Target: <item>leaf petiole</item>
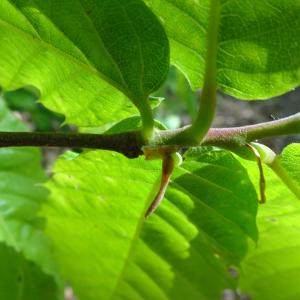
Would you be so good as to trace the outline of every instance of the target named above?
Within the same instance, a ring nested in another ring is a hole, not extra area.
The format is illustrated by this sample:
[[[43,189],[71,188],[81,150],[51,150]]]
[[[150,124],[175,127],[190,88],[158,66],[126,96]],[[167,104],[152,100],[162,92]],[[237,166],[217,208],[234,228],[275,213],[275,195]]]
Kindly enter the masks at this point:
[[[217,83],[216,79],[217,73],[217,63],[218,41],[218,34],[220,14],[220,0],[210,0],[210,14],[207,35],[207,49],[205,69],[203,89],[200,98],[200,107],[195,120],[189,128],[176,137],[178,143],[184,142],[193,145],[199,144],[207,134],[212,125],[214,119],[216,106],[216,97]]]

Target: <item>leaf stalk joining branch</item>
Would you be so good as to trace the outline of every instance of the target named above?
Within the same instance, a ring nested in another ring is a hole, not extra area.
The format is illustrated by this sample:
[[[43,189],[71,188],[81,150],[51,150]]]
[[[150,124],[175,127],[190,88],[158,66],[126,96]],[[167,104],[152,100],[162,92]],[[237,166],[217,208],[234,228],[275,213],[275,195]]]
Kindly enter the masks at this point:
[[[182,143],[183,142],[193,144],[199,144],[207,134],[212,125],[214,119],[216,107],[216,99],[217,83],[216,79],[217,75],[217,63],[218,41],[218,37],[220,13],[220,0],[210,0],[210,12],[208,29],[207,34],[207,50],[205,67],[204,82],[202,91],[200,97],[200,107],[196,117],[191,127],[174,138],[174,142]]]
[[[99,149],[115,151],[122,153],[128,157],[133,158],[143,154],[143,146],[145,146],[141,131],[133,131],[116,134],[95,134],[73,133],[66,133],[50,132],[46,133],[30,132],[0,132],[0,147],[26,146],[47,147],[59,147],[80,148]],[[179,129],[162,131],[157,134],[155,148],[161,149],[162,153],[166,153],[166,147],[170,145],[172,152],[182,148],[186,148],[192,146],[214,146],[230,150],[235,147],[239,147],[244,146],[248,143],[266,138],[296,134],[300,134],[300,112],[289,117],[278,120],[247,126],[227,128],[211,128],[204,139],[201,143],[195,144],[189,144],[185,142],[177,145],[177,136],[190,127],[186,127]],[[146,146],[151,149],[151,145]]]

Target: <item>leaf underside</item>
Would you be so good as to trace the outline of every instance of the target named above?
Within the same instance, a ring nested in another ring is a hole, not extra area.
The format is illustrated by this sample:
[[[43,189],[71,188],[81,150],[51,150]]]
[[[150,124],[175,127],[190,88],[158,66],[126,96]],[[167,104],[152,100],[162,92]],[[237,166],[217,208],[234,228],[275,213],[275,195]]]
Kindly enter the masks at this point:
[[[285,93],[300,85],[300,45],[299,41],[300,31],[300,25],[298,21],[300,14],[300,1],[288,0],[281,1],[275,0],[264,1],[258,0],[221,0],[221,13],[219,33],[218,72],[218,85],[226,93],[240,99],[267,99]],[[193,88],[198,88],[202,86],[206,53],[206,34],[208,25],[209,7],[209,0],[194,1],[176,0],[144,0],[163,23],[170,41],[172,63],[180,69],[189,80]]]

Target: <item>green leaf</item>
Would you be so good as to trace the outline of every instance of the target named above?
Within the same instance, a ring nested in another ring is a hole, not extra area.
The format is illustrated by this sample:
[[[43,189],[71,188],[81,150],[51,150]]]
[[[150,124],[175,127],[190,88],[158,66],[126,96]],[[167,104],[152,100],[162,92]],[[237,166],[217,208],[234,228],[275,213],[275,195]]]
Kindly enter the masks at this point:
[[[119,133],[126,132],[141,130],[142,126],[142,121],[140,117],[136,116],[137,117],[133,117],[125,119],[115,124],[104,133],[107,134],[115,134]],[[167,128],[160,122],[156,120],[155,121],[155,128],[157,128],[159,130],[166,130]]]
[[[13,111],[23,112],[27,113],[26,116],[29,119],[26,119],[31,125],[35,131],[40,131],[47,132],[53,130],[57,130],[60,125],[64,120],[64,116],[51,112],[38,102],[37,104],[38,95],[36,95],[34,89],[31,89],[27,88],[23,88],[9,92],[5,93],[3,97],[9,109]]]
[[[48,283],[51,287],[60,283],[57,267],[52,257],[51,249],[51,243],[40,228],[42,224],[40,219],[36,216],[41,204],[47,197],[47,192],[41,184],[46,180],[41,165],[41,155],[39,149],[25,148],[0,148],[0,253],[0,264],[5,268],[11,265],[11,269],[2,272],[7,278],[11,278],[24,271],[24,281],[18,283],[17,278],[9,284],[9,279],[3,283],[1,279],[0,295],[10,293],[19,292],[19,299],[37,299],[37,293],[44,287],[39,285]],[[4,103],[3,99],[0,98],[0,130],[3,131],[15,130],[22,131],[26,130],[25,126],[9,112]],[[57,285],[49,295],[57,294],[58,290]],[[14,290],[9,291],[15,285],[20,286]],[[3,299],[14,299],[12,294],[11,298],[7,297]],[[49,296],[47,299],[58,299]],[[32,267],[32,263],[36,263],[36,267]],[[32,292],[32,296],[29,298],[30,292]]]
[[[148,95],[159,87],[168,72],[169,62],[169,50],[167,38],[161,25],[153,14],[141,0],[107,0],[99,2],[78,0],[74,1],[33,1],[1,0],[0,5],[0,83],[6,90],[12,90],[25,85],[33,85],[40,91],[42,103],[51,109],[65,114],[68,122],[83,126],[96,126],[105,123],[118,120],[136,113],[135,109],[127,102],[126,97],[133,101],[138,108],[143,111],[145,105],[148,105]]]
[[[189,151],[186,156],[185,161],[173,178],[173,182],[170,186],[186,193],[190,198],[194,200],[194,208],[190,219],[210,237],[210,242],[212,246],[218,254],[224,257],[231,263],[239,264],[240,260],[245,256],[247,249],[247,236],[256,241],[257,239],[256,217],[257,205],[257,195],[249,179],[246,171],[230,152],[211,148],[196,148]]]
[[[298,299],[300,294],[299,280],[300,272],[300,241],[299,237],[300,225],[300,205],[299,201],[272,171],[266,167],[265,172],[267,183],[267,191],[266,189],[267,200],[266,204],[260,207],[258,215],[259,240],[257,246],[250,251],[242,265],[241,278],[241,287],[243,291],[251,295],[253,299],[262,300],[291,300]],[[299,172],[298,168],[300,161],[300,144],[295,144],[286,148],[280,157],[283,165],[289,173],[300,186],[300,177],[295,175]],[[248,169],[250,175],[257,181],[257,172],[255,163],[243,162]]]
[[[1,271],[0,276],[0,298],[10,300],[40,300],[42,294],[42,299],[49,300],[57,299],[56,292],[56,284],[54,279],[42,272],[38,266],[24,258],[24,256],[13,249],[0,242],[0,267]]]
[[[151,189],[160,172],[160,164],[156,161],[146,161],[142,158],[130,160],[119,154],[105,151],[91,151],[81,154],[67,153],[57,163],[54,170],[54,176],[47,186],[51,191],[51,196],[42,213],[48,220],[47,231],[56,245],[54,251],[65,279],[70,281],[79,297],[86,300],[117,299],[165,299],[179,300],[184,296],[189,299],[217,299],[223,288],[234,288],[235,284],[226,268],[233,262],[237,262],[245,255],[247,236],[256,239],[255,217],[257,197],[244,169],[233,157],[230,153],[222,151],[210,152],[204,150],[191,152],[187,157],[182,167],[176,172],[162,204],[154,215],[144,221],[144,213],[152,200]],[[212,178],[212,170],[218,174]],[[221,192],[221,196],[216,195]]]
[[[300,85],[300,59],[299,55],[300,47],[299,39],[300,31],[300,26],[297,21],[300,10],[300,5],[298,1],[290,0],[271,0],[267,1],[255,0],[220,0],[222,5],[219,38],[218,69],[218,85],[226,93],[242,99],[266,99],[287,92]],[[162,21],[170,40],[171,52],[171,60],[187,77],[194,88],[202,87],[206,50],[206,32],[208,24],[208,12],[209,0],[196,1],[174,0],[144,0]]]
[[[281,164],[286,170],[293,180],[300,185],[300,171],[299,167],[300,159],[300,144],[291,144],[285,148],[280,156],[280,160]]]
[[[64,277],[70,281],[79,297],[86,300],[93,299],[111,299],[119,278],[126,263],[133,243],[137,238],[144,219],[144,213],[148,204],[147,197],[152,185],[159,173],[159,164],[155,162],[146,162],[142,159],[130,160],[117,153],[102,151],[90,151],[78,156],[68,155],[63,157],[56,163],[53,180],[47,185],[51,192],[51,198],[43,210],[43,214],[48,220],[47,231],[55,243],[55,253]]]
[[[110,123],[108,123],[101,127],[80,127],[80,132],[87,133],[91,133],[98,134],[103,133],[110,134],[114,134],[133,131],[142,130],[143,125],[141,116],[134,116],[122,120],[118,122]],[[160,105],[160,104],[164,99],[165,98],[157,97],[149,97],[150,103],[152,108],[155,108]],[[156,129],[163,130],[167,129],[160,121],[156,120],[154,120],[154,126]]]

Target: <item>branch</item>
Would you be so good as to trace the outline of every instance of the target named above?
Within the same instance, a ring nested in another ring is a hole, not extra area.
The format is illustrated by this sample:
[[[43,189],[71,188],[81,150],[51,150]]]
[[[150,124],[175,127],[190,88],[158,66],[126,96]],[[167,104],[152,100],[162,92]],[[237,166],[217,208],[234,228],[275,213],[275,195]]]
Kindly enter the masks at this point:
[[[142,135],[140,131],[115,134],[93,134],[71,133],[59,133],[53,132],[49,133],[13,132],[0,132],[0,147],[21,146],[56,147],[84,148],[110,150],[119,152],[130,158],[136,157],[142,154],[143,140]],[[300,134],[300,113],[292,116],[279,120],[247,126],[227,128],[211,128],[201,145],[205,146],[210,145],[230,149],[234,147],[240,147],[257,140],[272,137],[296,134]],[[162,131],[158,133],[155,142],[154,148],[165,148],[169,146],[173,149],[194,146],[198,146],[201,144],[180,144],[172,143],[171,140],[176,140],[176,136],[187,130],[189,126],[175,130]]]
[[[110,150],[119,152],[130,158],[135,158],[142,154],[142,150],[141,149],[143,145],[141,134],[140,132],[131,132],[119,134],[113,134],[109,135],[101,134],[64,133],[59,133],[53,132],[49,133],[23,132],[0,132],[0,147],[19,146],[57,147],[82,148]]]
[[[300,134],[300,112],[291,116],[278,120],[268,122],[260,123],[253,125],[239,127],[223,128],[212,128],[204,140],[202,145],[210,145],[222,147],[227,146],[233,145],[239,146],[244,145],[250,142],[262,139],[280,136],[283,136],[296,134]]]

